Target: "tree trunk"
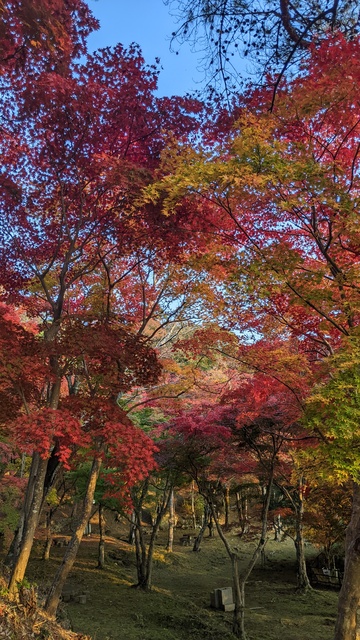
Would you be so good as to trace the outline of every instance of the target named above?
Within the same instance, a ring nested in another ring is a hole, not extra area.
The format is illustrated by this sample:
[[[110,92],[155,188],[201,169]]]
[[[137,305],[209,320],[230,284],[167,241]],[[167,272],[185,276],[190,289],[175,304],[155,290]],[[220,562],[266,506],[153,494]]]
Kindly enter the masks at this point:
[[[238,518],[240,525],[243,519],[243,514],[242,503],[241,498],[240,491],[236,491],[235,496],[236,503],[236,507],[238,514]]]
[[[142,497],[136,510],[136,523],[135,542],[136,548],[137,570],[138,581],[135,587],[146,591],[150,591],[152,587],[152,579],[153,557],[156,537],[163,517],[167,510],[169,505],[170,499],[173,489],[172,485],[168,484],[164,487],[162,499],[157,508],[157,514],[152,527],[150,538],[147,548],[144,540],[142,527],[139,518],[139,514],[143,500],[146,496],[147,490],[142,490]],[[148,481],[144,486],[148,486]]]
[[[224,513],[225,517],[224,524],[225,529],[229,529],[230,519],[230,492],[229,488],[226,484],[223,489],[224,495],[223,501],[224,507]]]
[[[233,624],[233,633],[241,640],[247,640],[245,629],[245,586],[258,559],[261,555],[265,547],[267,539],[267,524],[271,493],[273,484],[274,466],[272,465],[269,473],[269,477],[266,489],[264,493],[264,500],[262,512],[262,525],[260,537],[258,544],[242,575],[240,575],[238,563],[238,554],[233,551],[223,531],[218,519],[215,506],[212,501],[211,494],[203,494],[208,503],[210,510],[218,532],[219,536],[223,543],[231,561],[233,577],[233,583],[235,606]]]
[[[152,587],[152,578],[153,560],[155,544],[156,537],[162,520],[162,515],[158,514],[157,521],[153,527],[147,551],[147,555],[145,575],[145,579],[141,587],[144,591],[151,591]]]
[[[274,517],[273,525],[274,527],[274,541],[281,541],[282,537],[282,524],[281,515],[279,514]]]
[[[29,477],[19,526],[17,530],[14,542],[12,546],[13,556],[11,560],[12,568],[9,584],[9,592],[14,593],[17,589],[17,583],[21,582],[24,578],[32,547],[35,533],[38,525],[42,508],[46,494],[50,487],[50,480],[48,477],[48,467],[50,460],[56,459],[56,468],[59,462],[57,456],[53,454],[56,452],[56,444],[47,460],[42,459],[37,451],[33,454]],[[61,379],[57,374],[57,363],[56,358],[50,358],[51,369],[56,379],[49,389],[48,406],[53,409],[57,409],[59,401],[61,383]],[[58,325],[53,322],[44,339],[49,342],[58,330]]]
[[[47,467],[47,460],[42,459],[37,452],[33,457],[32,468],[27,489],[21,527],[19,531],[18,541],[18,551],[15,547],[14,562],[9,583],[9,589],[10,593],[14,593],[17,589],[17,583],[21,582],[24,578],[33,543],[34,537],[39,520],[41,508],[43,500],[44,487],[44,483]]]
[[[294,543],[295,543],[297,562],[297,587],[299,591],[304,592],[312,589],[307,573],[305,554],[303,532],[303,515],[304,511],[303,494],[303,489],[304,487],[302,478],[299,482],[299,502],[296,514],[296,519],[295,524],[296,530]]]
[[[50,510],[46,515],[46,538],[43,553],[42,559],[46,561],[50,560],[50,552],[53,540],[52,523],[52,510]]]
[[[214,537],[214,526],[212,513],[210,513],[209,516],[207,523],[207,525],[209,532],[209,536],[210,538]]]
[[[209,511],[209,507],[205,502],[204,509],[203,523],[197,537],[195,539],[193,550],[194,552],[198,552],[200,549],[200,545],[202,541],[203,536],[208,525],[210,510]]]
[[[142,526],[140,522],[137,522],[137,526],[134,530],[134,539],[136,555],[137,582],[136,587],[142,588],[146,583],[146,545],[144,541],[143,532]]]
[[[131,517],[129,530],[128,543],[132,545],[136,544],[135,543],[136,522],[136,515],[134,510],[131,514]]]
[[[9,551],[5,560],[5,564],[14,567],[19,557],[21,547],[21,543],[29,514],[34,496],[34,491],[36,484],[36,475],[37,475],[40,458],[38,454],[33,453],[28,480],[25,494],[23,507],[20,515],[20,519],[11,544]]]
[[[173,551],[174,532],[175,524],[175,515],[174,494],[174,490],[172,490],[170,495],[169,506],[169,516],[168,537],[166,551],[171,552]]]
[[[100,502],[99,507],[99,536],[98,559],[98,563],[97,568],[104,569],[105,565],[105,541],[104,537],[105,531],[105,524],[104,509],[102,504]]]
[[[233,633],[240,640],[248,640],[245,630],[245,586],[258,557],[261,552],[261,540],[250,561],[243,575],[240,577],[239,566],[239,561],[238,554],[232,551],[229,543],[224,534],[216,515],[213,506],[210,502],[210,507],[219,536],[223,543],[231,561],[233,580],[233,590],[235,609],[234,608],[233,627]]]
[[[47,534],[47,535],[43,551],[43,554],[42,559],[46,561],[50,560],[50,553],[53,541],[53,537],[51,532]]]
[[[267,540],[267,529],[268,515],[271,498],[271,494],[273,487],[273,482],[274,468],[272,467],[270,472],[270,476],[267,485],[262,486],[263,505],[262,512],[262,524],[261,535],[259,543],[259,554],[261,558],[261,564],[264,569],[266,561],[265,551],[265,547]]]
[[[236,492],[236,505],[238,513],[239,523],[241,527],[241,535],[248,533],[249,529],[248,506],[247,489]]]
[[[195,483],[196,482],[192,481],[191,490],[191,512],[192,526],[195,532],[197,524],[196,520],[195,501]]]
[[[138,580],[135,587],[144,591],[151,591],[152,583],[152,578],[153,556],[156,537],[160,524],[161,520],[157,518],[157,522],[153,525],[148,545],[147,547],[144,541],[142,527],[137,528],[135,536],[137,563],[137,576]]]
[[[305,592],[312,589],[307,573],[304,544],[303,531],[304,498],[305,483],[303,477],[300,477],[296,494],[296,497],[285,487],[281,485],[277,485],[287,499],[291,502],[295,517],[295,537],[289,536],[294,542],[296,551],[297,569],[297,589],[301,592]]]
[[[138,497],[135,490],[133,493],[132,498],[134,509],[131,515],[129,538],[129,544],[135,544],[136,562],[137,576],[138,582],[135,586],[140,586],[145,583],[146,565],[146,545],[144,539],[144,534],[142,524],[142,507],[148,491],[149,483],[149,478],[146,478],[142,485],[141,491]]]
[[[235,606],[233,622],[233,632],[235,636],[241,640],[247,640],[247,636],[245,630],[245,582],[240,579],[239,566],[239,559],[236,554],[232,554],[231,560],[233,575],[233,584],[234,602]]]
[[[345,548],[345,568],[342,586],[339,597],[338,608],[338,615],[336,623],[334,640],[359,640],[360,636],[360,625],[357,625],[357,618],[360,605],[360,485],[354,482],[353,489],[353,496],[352,517],[346,533]]]
[[[21,460],[20,477],[21,478],[23,478],[25,473],[26,457],[27,457],[25,453],[22,453]]]
[[[44,609],[51,616],[55,616],[63,588],[68,575],[71,570],[76,558],[77,552],[81,542],[84,532],[86,526],[90,517],[92,508],[95,490],[101,466],[101,458],[95,458],[92,464],[85,496],[83,502],[83,507],[80,519],[65,553],[63,560],[55,576],[49,592],[47,598]]]

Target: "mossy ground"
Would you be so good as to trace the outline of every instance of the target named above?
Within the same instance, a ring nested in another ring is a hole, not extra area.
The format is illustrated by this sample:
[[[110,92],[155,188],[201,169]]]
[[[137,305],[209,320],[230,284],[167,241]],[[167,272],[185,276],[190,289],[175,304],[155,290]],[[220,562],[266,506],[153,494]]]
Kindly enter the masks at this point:
[[[94,535],[83,540],[77,561],[64,590],[65,594],[86,594],[86,604],[81,604],[72,600],[61,605],[61,614],[69,620],[74,631],[91,635],[94,640],[234,640],[231,630],[233,614],[215,611],[210,608],[210,593],[214,588],[231,586],[231,574],[230,563],[219,538],[205,538],[200,553],[193,553],[191,547],[181,547],[178,541],[182,533],[178,531],[173,553],[165,553],[165,533],[160,534],[156,550],[153,577],[153,589],[149,594],[130,587],[136,582],[134,552],[131,546],[118,537],[107,537],[107,564],[104,570],[96,569],[98,536]],[[315,590],[306,595],[296,593],[295,556],[292,540],[281,542],[269,541],[266,548],[267,561],[265,567],[256,567],[247,585],[246,627],[250,640],[332,640],[338,591]],[[54,548],[49,562],[40,561],[40,540],[36,545],[28,574],[30,580],[34,580],[43,591],[49,585],[63,550]],[[232,542],[240,549],[244,563],[254,548],[254,541],[240,541],[234,532]]]

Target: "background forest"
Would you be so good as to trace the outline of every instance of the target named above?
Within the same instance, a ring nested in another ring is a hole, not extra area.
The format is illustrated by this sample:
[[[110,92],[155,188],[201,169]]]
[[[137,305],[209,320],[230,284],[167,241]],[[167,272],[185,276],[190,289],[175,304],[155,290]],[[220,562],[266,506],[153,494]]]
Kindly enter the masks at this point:
[[[114,511],[128,531],[128,545],[133,548],[138,592],[151,591],[157,538],[166,522],[168,555],[173,551],[176,523],[192,528],[179,541],[198,552],[205,532],[216,535],[233,583],[234,611],[229,637],[248,638],[246,586],[259,563],[265,564],[270,530],[295,545],[298,593],[311,592],[304,539],[322,548],[325,573],[340,589],[334,640],[357,640],[360,593],[359,322],[360,47],[358,3],[273,0],[267,2],[182,0],[167,3],[181,18],[173,41],[189,40],[201,45],[209,89],[201,96],[156,97],[158,67],[145,64],[138,46],[106,48],[87,54],[86,39],[99,26],[83,0],[3,0],[0,4],[1,113],[0,322],[0,532],[3,543],[4,595],[25,607],[37,607],[53,621],[90,519],[98,513],[98,567],[104,570],[106,522]],[[54,541],[66,551],[53,568],[53,575],[37,602],[26,578],[34,541],[43,540],[45,562]],[[233,61],[237,55],[251,59],[257,79],[244,85]],[[251,531],[252,547],[238,547]]]

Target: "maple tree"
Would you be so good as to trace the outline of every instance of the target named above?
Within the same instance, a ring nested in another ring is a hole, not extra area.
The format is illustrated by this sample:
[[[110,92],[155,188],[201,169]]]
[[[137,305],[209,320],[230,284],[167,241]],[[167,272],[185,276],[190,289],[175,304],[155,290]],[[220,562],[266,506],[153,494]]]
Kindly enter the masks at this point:
[[[300,341],[295,337],[286,339],[277,333],[271,338],[263,338],[247,344],[230,332],[214,327],[199,329],[187,344],[188,348],[210,355],[219,353],[237,366],[239,372],[236,377],[232,376],[232,385],[223,391],[221,403],[232,408],[232,412],[236,411],[237,421],[246,426],[246,420],[256,419],[247,436],[245,427],[242,431],[242,437],[247,446],[255,453],[259,461],[258,475],[265,477],[271,472],[273,476],[273,483],[285,496],[293,511],[295,523],[295,534],[293,538],[296,550],[298,587],[299,591],[305,591],[311,587],[306,570],[303,529],[305,495],[308,488],[306,473],[297,459],[299,451],[305,455],[308,450],[313,451],[323,434],[314,424],[311,436],[303,427],[307,408],[307,399],[314,380],[314,372]],[[271,325],[267,324],[266,328],[268,332]]]
[[[306,530],[306,538],[321,549],[326,562],[326,568],[331,569],[337,569],[335,556],[342,556],[339,552],[351,514],[351,489],[345,485],[341,485],[337,482],[331,482],[327,477],[326,479],[318,478],[316,483],[312,477],[310,490],[306,500],[306,512],[304,518],[304,523]]]
[[[318,373],[317,382],[307,400],[306,407],[306,420],[313,429],[318,429],[323,435],[319,448],[320,459],[326,457],[329,475],[341,482],[346,481],[349,477],[356,478],[359,470],[358,445],[359,401],[358,395],[359,383],[359,343],[358,338],[356,334],[343,341],[342,346],[333,355],[323,362]]]
[[[70,60],[86,51],[86,38],[92,30],[97,29],[99,25],[97,20],[93,16],[87,4],[81,0],[72,0],[68,2],[61,0],[45,0],[40,4],[34,0],[23,0],[19,3],[12,0],[2,0],[0,7],[0,63],[3,73],[21,72],[25,71],[32,74],[41,69],[55,69],[58,73],[60,69],[67,71]]]
[[[243,384],[222,399],[231,417],[235,438],[256,457],[258,464],[256,472],[264,488],[261,534],[255,551],[245,571],[239,574],[240,603],[244,604],[246,583],[258,557],[264,553],[267,539],[267,524],[274,485],[281,486],[280,482],[286,470],[288,476],[293,468],[290,451],[303,444],[298,422],[301,411],[298,399],[291,388],[273,377],[258,372],[244,378]],[[302,534],[302,509],[297,510],[297,534],[294,540],[297,554],[298,586],[303,591],[310,587],[306,571],[304,541]],[[236,627],[240,637],[246,637],[243,612],[239,611]]]
[[[162,459],[161,443],[156,458],[158,464],[157,473],[152,473],[141,483],[136,484],[131,493],[132,507],[131,522],[131,536],[135,545],[137,578],[137,583],[133,586],[144,591],[152,590],[153,570],[153,564],[156,538],[163,520],[164,516],[168,509],[173,495],[174,487],[177,483],[177,475],[171,465],[167,466]],[[142,511],[145,505],[149,503],[149,497],[154,503],[154,513],[151,526],[147,525],[147,534],[144,528],[142,520]]]
[[[56,339],[50,347],[58,356],[58,363],[64,368],[61,372],[62,378],[77,376],[79,386],[77,395],[66,395],[56,408],[36,408],[29,398],[26,403],[27,415],[21,415],[6,427],[5,435],[10,433],[20,449],[28,453],[36,451],[36,461],[43,466],[45,475],[42,488],[35,482],[35,487],[39,493],[38,502],[29,501],[29,493],[33,488],[30,475],[22,523],[18,533],[23,533],[20,543],[19,556],[13,570],[10,585],[13,589],[26,565],[26,555],[31,547],[31,538],[37,525],[38,513],[33,518],[28,514],[29,502],[40,511],[49,483],[47,476],[51,459],[53,460],[52,474],[60,462],[67,466],[77,447],[86,448],[87,456],[94,456],[92,471],[89,477],[89,485],[80,525],[67,551],[62,571],[55,578],[56,587],[49,594],[47,606],[50,613],[54,613],[64,580],[71,567],[84,530],[92,503],[92,496],[101,464],[119,469],[116,475],[119,492],[122,486],[124,491],[143,476],[154,465],[152,453],[154,449],[151,440],[131,423],[124,413],[113,401],[113,393],[132,384],[140,384],[156,379],[158,372],[155,354],[141,343],[141,339],[129,336],[127,332],[91,326],[89,322],[87,340],[79,332],[76,344],[71,339],[71,347],[67,342],[67,335],[65,327],[59,345]],[[4,370],[15,371],[14,354],[10,352],[9,361],[5,360],[6,350],[2,349]],[[99,331],[106,341],[101,350],[95,336]],[[24,382],[16,380],[20,398],[24,397]],[[126,368],[126,374],[121,374],[120,365]],[[33,457],[32,473],[35,466]],[[14,387],[12,379],[11,392]]]
[[[254,554],[247,568],[246,576],[239,576],[238,552],[230,546],[219,520],[218,510],[219,502],[223,502],[223,488],[229,478],[255,469],[256,464],[254,457],[243,451],[239,454],[238,448],[235,443],[236,439],[230,427],[232,421],[222,406],[215,405],[211,408],[194,403],[192,411],[184,411],[163,427],[172,435],[171,449],[176,455],[177,465],[187,473],[196,483],[200,494],[203,498],[207,506],[203,526],[199,533],[200,540],[206,526],[210,525],[208,517],[211,516],[231,561],[233,577],[235,606],[233,628],[234,633],[241,638],[246,638],[244,623],[244,612],[245,584],[259,554]],[[267,500],[264,512],[267,513],[269,497],[271,493],[269,485],[267,495]],[[267,521],[266,515],[262,521],[266,531]],[[199,540],[195,542],[194,551],[199,549]],[[265,536],[260,543],[265,544]]]
[[[196,400],[191,410],[181,412],[178,417],[163,426],[175,439],[171,446],[172,451],[177,451],[177,464],[195,480],[199,491],[207,504],[220,537],[230,558],[233,572],[235,606],[233,630],[239,638],[246,638],[244,609],[246,584],[257,561],[266,546],[268,515],[274,482],[279,479],[280,471],[284,465],[282,450],[299,438],[297,423],[301,409],[294,393],[282,383],[264,374],[253,374],[242,372],[242,380],[222,395],[220,403],[214,400],[211,409],[203,407]],[[229,543],[219,519],[218,511],[219,501],[223,503],[223,494],[227,481],[251,473],[260,476],[265,489],[262,511],[262,529],[257,546],[245,569],[240,572],[238,551]],[[306,575],[302,539],[297,539],[299,550],[299,566],[304,588]],[[208,524],[205,520],[203,528]]]
[[[280,320],[289,331],[307,334],[328,354],[336,343],[336,338],[349,334],[356,321],[357,301],[358,236],[354,203],[357,195],[357,145],[358,127],[354,105],[358,86],[357,67],[352,67],[350,76],[346,71],[348,58],[356,59],[359,45],[358,39],[348,43],[340,39],[330,38],[313,56],[301,77],[284,87],[275,113],[264,112],[270,90],[256,90],[248,97],[237,126],[229,134],[227,143],[213,156],[213,151],[185,149],[168,159],[172,174],[164,177],[158,188],[154,185],[147,190],[147,198],[157,197],[160,189],[167,212],[183,196],[197,200],[202,196],[212,203],[218,217],[213,216],[213,231],[238,246],[238,258],[233,257],[229,264],[233,285],[229,284],[228,304],[241,302],[241,296],[248,302],[257,304],[256,311],[270,304],[270,312]],[[258,315],[254,313],[251,317],[255,323]]]
[[[67,548],[62,562],[54,577],[53,582],[48,592],[44,609],[51,615],[55,614],[66,579],[72,567],[86,526],[90,518],[97,483],[102,464],[112,470],[112,482],[116,484],[117,490],[116,495],[126,497],[132,486],[146,476],[155,465],[153,454],[157,450],[151,439],[133,425],[118,407],[114,407],[112,403],[87,400],[86,404],[79,402],[82,418],[91,434],[91,444],[92,462],[84,495],[81,513],[71,540]],[[88,422],[84,416],[88,412]]]
[[[20,383],[12,394],[12,433],[21,450],[33,454],[26,498],[14,550],[13,570],[10,584],[12,591],[23,577],[42,506],[61,462],[67,465],[79,446],[86,444],[95,457],[89,483],[88,505],[103,458],[103,447],[114,448],[114,438],[129,437],[129,453],[118,451],[122,467],[127,463],[129,485],[141,476],[140,464],[136,465],[136,429],[126,430],[127,420],[116,404],[117,396],[135,386],[154,383],[160,371],[155,354],[141,334],[154,313],[165,287],[163,277],[144,302],[145,272],[156,274],[169,268],[169,261],[180,260],[189,230],[176,239],[171,225],[164,224],[161,212],[151,207],[144,209],[135,204],[140,187],[149,182],[168,135],[188,134],[195,125],[194,115],[200,108],[196,100],[154,98],[158,71],[146,67],[137,47],[105,49],[76,64],[75,57],[84,50],[86,35],[95,25],[85,4],[78,1],[66,6],[60,1],[56,7],[23,4],[33,17],[28,19],[6,6],[6,16],[17,23],[17,42],[25,46],[30,31],[37,25],[39,32],[22,62],[23,72],[18,81],[9,80],[11,70],[2,76],[2,112],[5,120],[0,142],[6,165],[1,181],[2,210],[0,267],[3,299],[19,307],[35,327],[31,337],[38,367],[27,373],[32,395]],[[144,470],[151,461],[152,443],[142,438]],[[14,367],[17,354],[4,345],[5,368]],[[39,55],[39,65],[29,68],[33,46]],[[56,604],[52,592],[47,605],[53,614]],[[56,49],[64,48],[56,67]],[[63,11],[70,21],[59,22]],[[92,406],[92,418],[84,409]],[[187,217],[186,208],[179,216]],[[19,350],[23,340],[13,348]]]
[[[272,88],[255,89],[244,98],[242,108],[238,109],[239,120],[216,150],[184,148],[168,155],[170,171],[163,170],[164,176],[157,186],[149,187],[145,197],[152,200],[161,196],[168,213],[182,197],[205,201],[204,218],[212,217],[214,232],[237,248],[238,256],[230,261],[226,300],[229,306],[229,324],[261,333],[271,317],[272,332],[298,336],[313,365],[334,352],[347,337],[357,335],[359,312],[359,245],[357,203],[359,184],[359,124],[357,102],[359,82],[359,40],[346,41],[337,35],[330,36],[318,48],[312,47],[310,60],[303,66],[301,75],[280,86],[275,107],[271,113],[266,109],[271,102]],[[350,540],[355,540],[358,523],[353,519],[348,534],[345,578],[340,599],[336,640],[355,637],[355,619],[358,588],[356,576],[359,559]],[[358,510],[358,476],[354,467],[348,470],[354,480],[353,517]],[[341,456],[342,444],[335,436],[334,446]]]
[[[307,499],[310,481],[304,470],[296,464],[296,452],[289,450],[285,455],[288,459],[281,469],[276,479],[276,483],[284,497],[288,505],[283,514],[281,509],[277,510],[277,514],[280,518],[278,530],[276,530],[276,534],[281,533],[291,538],[295,544],[297,567],[297,586],[299,591],[304,593],[311,589],[306,563],[305,550],[305,539],[307,530],[305,524],[307,513]],[[283,527],[282,515],[285,515],[285,527]],[[299,437],[297,442],[301,444],[301,438]],[[287,520],[290,521],[290,526],[287,526]]]

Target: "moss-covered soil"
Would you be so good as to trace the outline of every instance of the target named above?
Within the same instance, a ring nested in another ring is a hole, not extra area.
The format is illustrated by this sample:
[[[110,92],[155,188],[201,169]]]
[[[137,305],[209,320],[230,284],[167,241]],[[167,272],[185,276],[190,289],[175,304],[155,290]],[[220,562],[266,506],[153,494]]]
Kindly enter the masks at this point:
[[[152,591],[148,594],[130,587],[135,581],[134,550],[124,541],[125,533],[119,530],[106,538],[107,561],[106,570],[96,569],[98,537],[94,534],[83,540],[76,565],[64,590],[64,601],[60,609],[60,617],[73,631],[90,635],[95,640],[234,640],[231,630],[233,614],[216,611],[210,608],[210,591],[231,585],[230,563],[219,538],[205,538],[200,553],[193,553],[191,547],[183,547],[178,542],[183,532],[177,532],[173,553],[165,553],[165,532],[159,536],[155,558]],[[270,539],[267,545],[265,567],[256,567],[247,585],[246,626],[250,640],[331,640],[334,625],[338,592],[329,590],[314,590],[305,596],[296,592],[295,557],[293,541],[275,542]],[[40,559],[41,541],[37,541],[27,577],[39,584],[39,595],[46,591],[64,549],[53,548],[51,561],[45,562]],[[238,547],[245,563],[254,548],[254,540],[241,541],[234,530],[231,541]],[[86,595],[86,603],[77,602],[74,598],[80,595]],[[316,552],[309,547],[309,555]]]

